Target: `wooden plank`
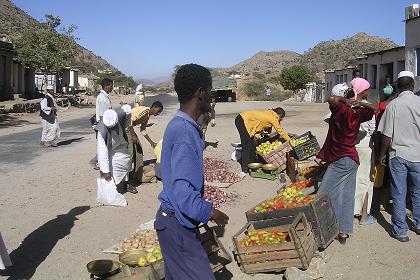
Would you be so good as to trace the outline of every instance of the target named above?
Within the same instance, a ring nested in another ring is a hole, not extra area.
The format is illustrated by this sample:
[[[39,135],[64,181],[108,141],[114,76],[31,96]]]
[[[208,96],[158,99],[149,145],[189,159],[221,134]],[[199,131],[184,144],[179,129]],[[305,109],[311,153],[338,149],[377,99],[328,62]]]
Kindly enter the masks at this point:
[[[266,253],[256,254],[250,255],[244,254],[240,254],[239,257],[240,258],[242,263],[249,263],[265,261],[279,260],[286,259],[295,258],[299,258],[299,253],[295,250],[289,250],[285,251],[282,251]]]
[[[298,268],[302,267],[302,265],[301,260],[297,258],[298,259],[289,259],[277,261],[273,261],[265,263],[261,263],[249,264],[242,265],[243,271],[246,273],[270,272],[275,271],[280,271],[284,270],[288,267],[298,267]]]

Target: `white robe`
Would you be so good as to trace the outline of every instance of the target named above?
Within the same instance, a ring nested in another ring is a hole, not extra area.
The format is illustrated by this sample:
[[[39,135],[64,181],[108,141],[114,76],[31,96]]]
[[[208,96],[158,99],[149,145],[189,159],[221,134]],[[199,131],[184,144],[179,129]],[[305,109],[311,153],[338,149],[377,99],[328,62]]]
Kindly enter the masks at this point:
[[[42,129],[41,141],[44,142],[52,142],[58,138],[60,137],[60,127],[56,116],[53,124],[52,124],[41,118],[41,122],[43,130]],[[48,107],[47,100],[47,98],[43,98],[41,101],[40,106],[42,111],[47,115],[54,114],[54,108],[57,108],[57,105],[53,96],[47,93],[48,96],[53,100],[54,106],[55,107]]]
[[[131,164],[131,160],[128,149],[128,144],[123,135],[122,129],[118,125],[119,133],[118,135],[115,130],[111,130],[111,148],[108,152],[108,148],[101,134],[102,133],[98,133],[97,142],[97,148],[98,162],[101,172],[106,173],[111,172],[113,178],[115,182],[115,184],[119,184],[122,180],[127,181],[128,179],[128,175]]]

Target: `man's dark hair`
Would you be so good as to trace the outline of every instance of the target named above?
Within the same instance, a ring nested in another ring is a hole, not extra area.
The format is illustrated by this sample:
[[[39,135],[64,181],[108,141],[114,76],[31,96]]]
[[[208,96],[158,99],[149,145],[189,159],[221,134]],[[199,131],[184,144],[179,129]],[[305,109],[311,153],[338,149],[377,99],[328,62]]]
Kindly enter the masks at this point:
[[[177,94],[179,102],[183,104],[192,99],[195,93],[199,89],[206,89],[210,87],[212,83],[212,79],[210,71],[206,68],[202,66],[195,64],[187,64],[180,66],[175,75],[174,82],[174,87]]]
[[[352,76],[354,77],[359,76],[361,75],[361,71],[358,69],[354,69],[352,72]],[[356,74],[359,73],[358,75]]]
[[[404,91],[413,90],[414,83],[414,79],[410,77],[399,77],[397,81],[397,85],[400,93]]]
[[[280,107],[276,107],[278,108],[273,109],[274,112],[278,114],[281,118],[284,118],[286,114],[284,109]]]
[[[163,104],[159,101],[155,101],[155,103],[154,101],[151,107],[151,108],[155,107],[156,108],[161,108],[159,109],[163,110]]]
[[[109,85],[112,85],[113,84],[113,80],[112,80],[108,78],[104,78],[101,82],[101,87],[104,88]]]

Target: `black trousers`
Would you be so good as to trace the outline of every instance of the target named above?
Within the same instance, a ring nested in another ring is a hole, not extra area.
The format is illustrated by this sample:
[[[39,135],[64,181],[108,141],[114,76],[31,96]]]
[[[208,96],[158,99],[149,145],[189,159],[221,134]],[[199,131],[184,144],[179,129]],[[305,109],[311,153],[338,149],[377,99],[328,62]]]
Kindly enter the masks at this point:
[[[247,172],[248,170],[248,164],[257,160],[256,152],[256,148],[254,140],[251,138],[245,126],[244,121],[241,115],[238,115],[235,119],[235,125],[239,133],[241,142],[242,149],[240,163],[241,163],[241,167],[243,172]]]

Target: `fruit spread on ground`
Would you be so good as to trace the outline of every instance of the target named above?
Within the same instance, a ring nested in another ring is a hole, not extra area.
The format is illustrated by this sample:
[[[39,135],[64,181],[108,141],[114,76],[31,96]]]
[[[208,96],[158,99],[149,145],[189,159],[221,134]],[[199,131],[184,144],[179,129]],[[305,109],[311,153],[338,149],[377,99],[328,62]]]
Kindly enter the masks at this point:
[[[213,171],[220,170],[222,169],[227,170],[229,167],[227,162],[218,160],[213,158],[205,158],[204,161],[204,170],[209,171]]]
[[[239,175],[235,173],[225,170],[207,171],[206,169],[205,174],[205,180],[206,182],[223,183],[234,183],[240,180],[241,179]]]
[[[240,246],[243,247],[260,245],[269,244],[273,244],[284,243],[290,241],[289,237],[287,232],[283,232],[278,230],[267,231],[263,230],[259,230],[255,231],[250,231],[240,242]]]
[[[204,197],[206,201],[211,202],[214,208],[219,208],[222,203],[232,202],[237,198],[237,194],[230,194],[223,191],[216,187],[205,185],[204,188]]]
[[[156,236],[156,231],[151,229],[147,229],[143,230],[138,230],[133,234],[129,237],[123,240],[118,243],[118,250],[122,252],[124,252],[131,249],[140,249],[140,250],[153,248],[158,245],[157,234]]]
[[[263,143],[256,147],[257,152],[262,153],[260,154],[266,155],[268,154],[277,148],[282,144],[279,140],[277,140],[273,142],[267,141]]]
[[[275,197],[271,199],[264,201],[254,208],[254,212],[258,213],[262,212],[266,212],[273,211],[286,208],[292,208],[305,206],[315,200],[318,197],[315,195],[309,195],[305,196],[302,191],[303,189],[308,187],[312,185],[317,181],[310,178],[310,180],[305,180],[299,181],[288,186],[280,193]]]

